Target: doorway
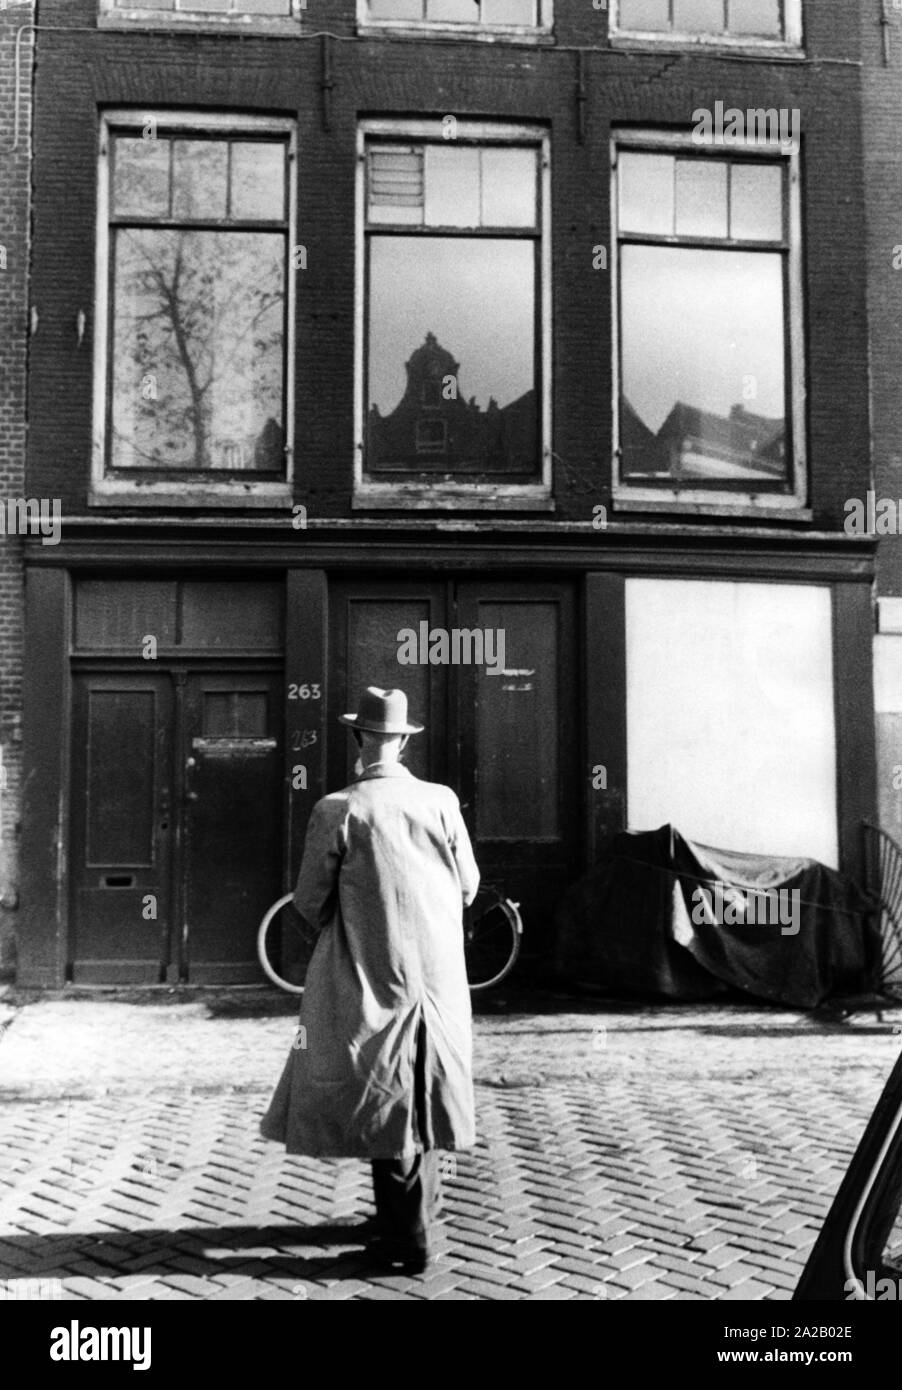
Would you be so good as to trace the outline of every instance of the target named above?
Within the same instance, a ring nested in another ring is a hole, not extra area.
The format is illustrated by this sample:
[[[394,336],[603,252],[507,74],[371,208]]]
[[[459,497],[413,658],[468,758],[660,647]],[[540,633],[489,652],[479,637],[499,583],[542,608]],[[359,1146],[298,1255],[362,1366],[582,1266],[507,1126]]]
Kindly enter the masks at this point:
[[[338,715],[355,707],[361,689],[368,684],[405,689],[412,715],[427,725],[424,733],[411,739],[405,759],[415,776],[446,783],[457,790],[483,877],[521,903],[529,954],[550,950],[554,909],[561,893],[579,869],[578,825],[582,791],[577,772],[578,742],[575,619],[575,597],[571,583],[489,580],[398,582],[369,578],[332,585],[330,644],[333,655],[330,685],[328,789],[344,786],[353,776],[354,747],[335,726]],[[414,665],[398,663],[399,633],[410,628],[419,634],[425,629],[490,633],[493,656],[502,653],[497,638],[503,633],[503,662],[493,674],[485,663],[426,661]]]
[[[283,687],[279,669],[200,669],[171,664],[155,670],[79,671],[74,680],[71,871],[73,937],[71,953],[73,981],[88,983],[174,982],[235,983],[259,980],[254,936],[261,914],[280,890]]]

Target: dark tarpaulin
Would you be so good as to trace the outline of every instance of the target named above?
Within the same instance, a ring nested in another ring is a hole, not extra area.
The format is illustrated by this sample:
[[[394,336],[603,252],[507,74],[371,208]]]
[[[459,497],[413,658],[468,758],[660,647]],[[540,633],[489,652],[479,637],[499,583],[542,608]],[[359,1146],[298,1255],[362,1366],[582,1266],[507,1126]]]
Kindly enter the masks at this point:
[[[730,986],[774,1003],[812,1009],[831,994],[855,994],[871,990],[880,949],[872,900],[850,880],[814,860],[759,856],[718,849],[691,842],[669,825],[652,832],[625,832],[615,837],[610,854],[565,893],[556,916],[556,966],[563,974],[617,993],[650,993],[682,1000],[712,998]]]

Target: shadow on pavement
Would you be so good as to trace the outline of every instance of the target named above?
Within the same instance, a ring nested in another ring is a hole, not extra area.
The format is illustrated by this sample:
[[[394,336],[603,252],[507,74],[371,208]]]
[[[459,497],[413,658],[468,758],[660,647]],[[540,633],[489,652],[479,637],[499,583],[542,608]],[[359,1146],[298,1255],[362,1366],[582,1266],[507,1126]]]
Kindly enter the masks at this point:
[[[51,1235],[3,1235],[0,1253],[0,1280],[70,1279],[78,1275],[100,1280],[133,1276],[171,1278],[182,1273],[213,1280],[214,1276],[237,1273],[250,1278],[293,1277],[300,1281],[349,1278],[364,1273],[370,1280],[380,1272],[365,1250],[366,1242],[376,1234],[371,1222],[352,1224],[188,1227],[171,1230],[153,1229],[124,1233],[62,1233]],[[329,1253],[306,1253],[326,1246]]]

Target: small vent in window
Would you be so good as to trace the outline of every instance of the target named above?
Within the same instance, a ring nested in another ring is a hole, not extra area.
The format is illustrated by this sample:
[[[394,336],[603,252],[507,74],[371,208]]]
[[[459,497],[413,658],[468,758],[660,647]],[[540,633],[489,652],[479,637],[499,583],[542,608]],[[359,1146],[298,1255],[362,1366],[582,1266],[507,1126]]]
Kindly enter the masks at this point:
[[[369,156],[369,200],[371,216],[378,210],[389,209],[405,209],[422,210],[424,203],[424,169],[422,148],[400,147],[372,149]]]

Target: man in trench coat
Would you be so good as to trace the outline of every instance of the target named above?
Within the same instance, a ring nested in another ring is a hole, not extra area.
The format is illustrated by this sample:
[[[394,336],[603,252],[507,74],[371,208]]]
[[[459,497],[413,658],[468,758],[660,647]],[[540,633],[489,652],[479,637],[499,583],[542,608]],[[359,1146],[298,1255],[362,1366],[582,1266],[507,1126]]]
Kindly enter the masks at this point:
[[[476,895],[479,873],[456,795],[450,788],[417,780],[398,760],[409,738],[424,726],[408,720],[405,693],[369,687],[354,714],[342,715],[361,749],[353,784],[318,801],[312,813],[293,903],[319,937],[308,968],[300,1016],[299,1047],[293,1048],[260,1129],[264,1136],[285,1143],[287,1152],[325,1157],[366,1157],[371,1159],[379,1240],[371,1249],[378,1260],[416,1273],[429,1265],[429,1223],[438,1210],[438,1150],[464,1150],[475,1143],[470,999],[463,948],[462,910]]]

